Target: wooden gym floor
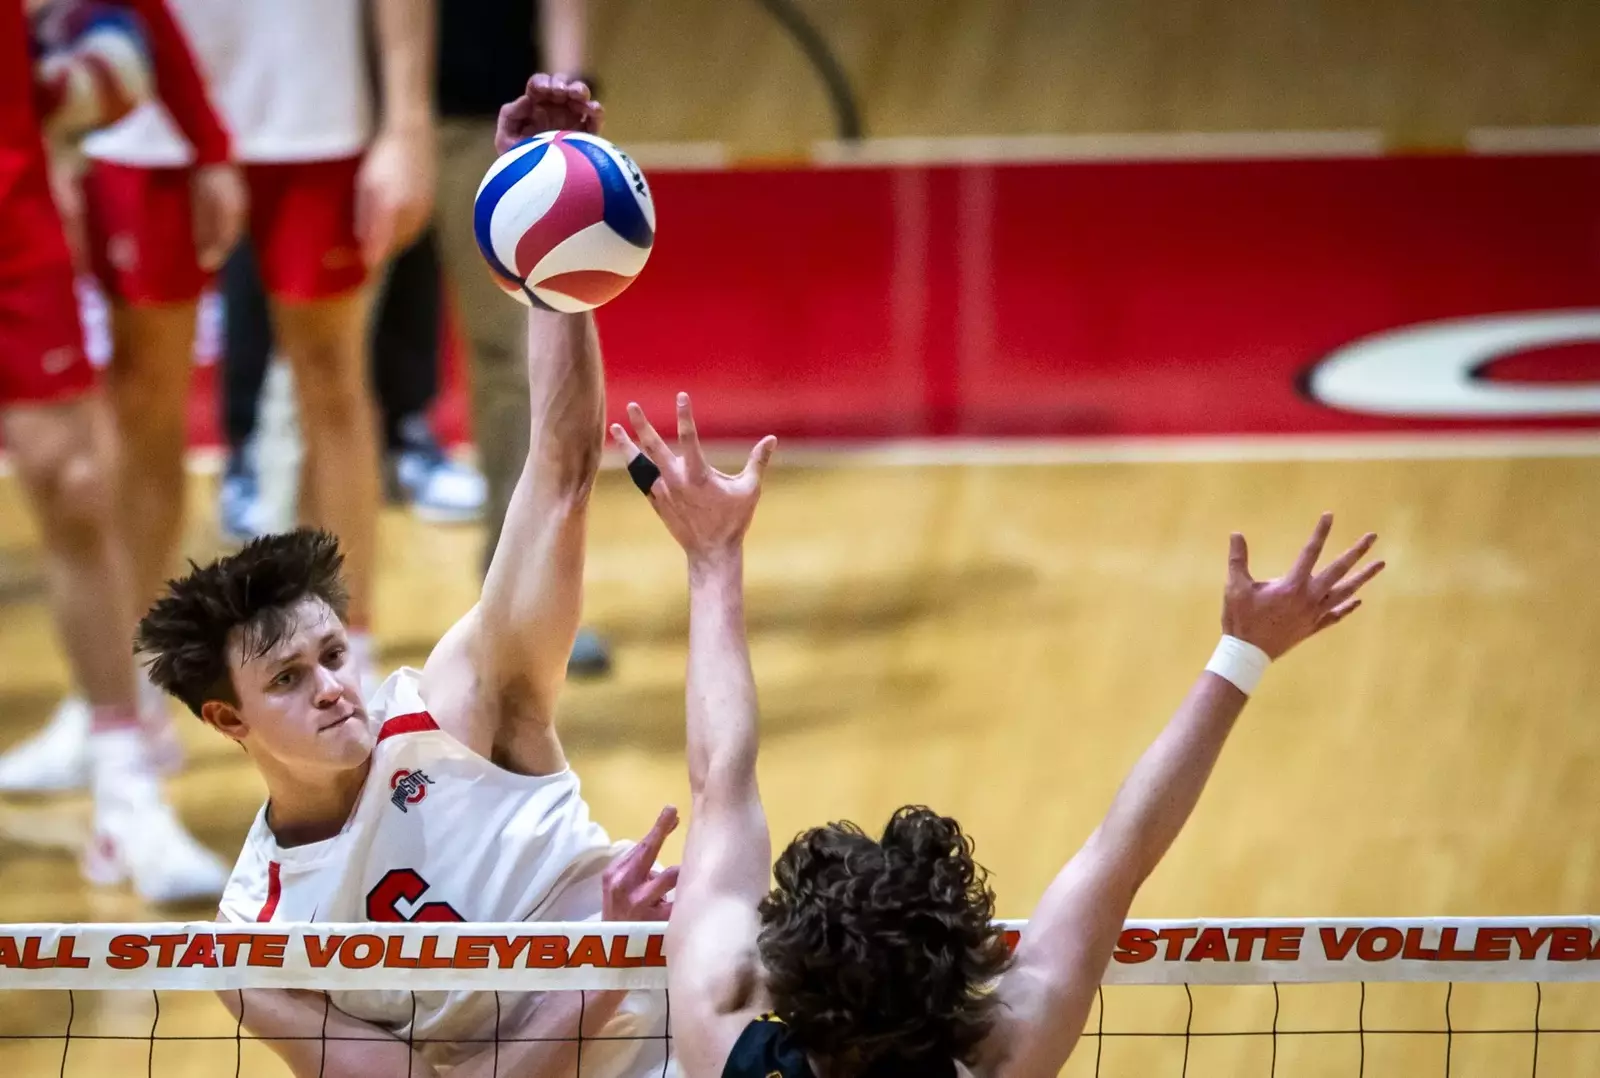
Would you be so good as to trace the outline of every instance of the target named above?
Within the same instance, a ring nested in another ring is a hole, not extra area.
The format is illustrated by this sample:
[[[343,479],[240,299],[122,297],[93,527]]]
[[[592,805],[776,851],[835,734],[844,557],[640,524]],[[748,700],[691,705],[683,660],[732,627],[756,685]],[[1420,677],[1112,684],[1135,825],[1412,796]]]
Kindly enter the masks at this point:
[[[1214,644],[1227,533],[1244,530],[1258,576],[1282,569],[1322,508],[1337,511],[1336,542],[1373,528],[1389,566],[1356,619],[1284,660],[1246,714],[1190,827],[1139,898],[1134,917],[1562,914],[1600,911],[1598,698],[1600,591],[1593,586],[1593,537],[1600,529],[1600,458],[876,467],[845,459],[786,466],[781,450],[749,545],[750,624],[763,707],[762,785],[778,842],[810,823],[843,816],[875,827],[899,803],[924,801],[965,821],[996,881],[1003,916],[1020,916],[1100,816],[1123,774],[1175,705]],[[682,556],[621,475],[607,473],[595,498],[586,615],[616,646],[615,676],[569,689],[561,729],[598,818],[619,837],[639,834],[664,802],[685,803],[682,714],[685,613]],[[210,911],[151,911],[124,893],[95,893],[79,882],[70,848],[86,824],[84,800],[6,804],[0,814],[0,915],[11,921],[167,918]],[[395,510],[383,522],[379,631],[387,664],[415,663],[474,596],[477,538],[473,529],[424,526]],[[36,548],[13,482],[0,482],[0,746],[41,724],[66,685],[40,594]],[[185,719],[192,766],[171,788],[186,821],[207,844],[231,857],[260,801],[261,789],[245,757]],[[1187,1002],[1179,988],[1111,990],[1105,1028],[1184,1030]],[[1455,1027],[1532,1024],[1531,987],[1457,988],[1451,1010]],[[1532,1038],[1455,1036],[1452,1076],[1526,1075]],[[1194,1029],[1270,1028],[1270,989],[1196,991]],[[1350,1036],[1283,1040],[1276,1075],[1355,1075],[1360,1045]],[[1444,1037],[1367,1038],[1366,1076],[1444,1073]],[[1443,1028],[1442,986],[1369,989],[1364,1022]],[[1281,1026],[1355,1028],[1356,987],[1285,989]],[[1268,1037],[1195,1039],[1188,1075],[1268,1074]],[[1182,1039],[1107,1043],[1102,1075],[1179,1074],[1184,1047]],[[75,1032],[149,1031],[149,1000],[79,997]],[[153,1071],[177,1077],[232,1073],[233,1045],[160,1044]],[[1540,1076],[1600,1074],[1600,1037],[1543,1037]],[[211,998],[162,994],[162,1035],[233,1030]],[[1544,994],[1542,1025],[1599,1024],[1600,992],[1552,987]],[[145,1043],[75,1045],[69,1075],[145,1063]],[[4,1033],[63,1024],[61,997],[45,993],[7,1002]],[[6,1073],[57,1074],[60,1042],[0,1048]],[[213,480],[194,480],[189,553],[213,551]],[[1087,1041],[1066,1074],[1093,1074],[1095,1044]],[[247,1053],[246,1074],[282,1074],[265,1053]]]

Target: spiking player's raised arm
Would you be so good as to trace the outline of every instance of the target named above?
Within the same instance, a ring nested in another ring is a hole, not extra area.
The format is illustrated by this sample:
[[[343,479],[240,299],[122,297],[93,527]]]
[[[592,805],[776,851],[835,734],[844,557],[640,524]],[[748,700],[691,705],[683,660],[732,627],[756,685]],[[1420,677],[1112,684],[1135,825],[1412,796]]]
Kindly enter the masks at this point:
[[[566,762],[554,730],[554,712],[580,616],[588,504],[604,441],[604,386],[599,341],[592,313],[565,314],[535,309],[529,315],[530,442],[526,463],[514,490],[478,605],[436,646],[424,671],[424,694],[437,720],[471,747],[513,771],[536,775],[558,771]],[[501,110],[495,148],[502,152],[527,136],[555,129],[599,132],[604,112],[584,84],[541,74],[530,79],[527,93]]]
[[[677,822],[669,808],[639,845],[616,844],[592,818],[554,730],[554,709],[579,613],[587,504],[604,438],[601,371],[593,317],[536,310],[529,321],[530,448],[480,601],[437,647],[423,671],[398,669],[366,698],[348,643],[349,594],[335,537],[311,531],[265,536],[174,581],[140,624],[140,649],[152,657],[152,676],[210,726],[246,749],[268,790],[223,895],[220,913],[226,922],[305,922],[665,920],[676,871],[656,868],[662,842]],[[298,1076],[447,1071],[462,1078],[513,1073],[538,1078],[568,1075],[579,1046],[551,1041],[581,1030],[599,1042],[582,1055],[586,1078],[647,1078],[666,1065],[666,1045],[643,1033],[664,1018],[665,994],[658,991],[409,994],[355,990],[313,994],[265,990],[227,998],[244,1027],[273,1046]],[[540,75],[502,113],[497,145],[552,128],[594,130],[601,113],[583,85]]]

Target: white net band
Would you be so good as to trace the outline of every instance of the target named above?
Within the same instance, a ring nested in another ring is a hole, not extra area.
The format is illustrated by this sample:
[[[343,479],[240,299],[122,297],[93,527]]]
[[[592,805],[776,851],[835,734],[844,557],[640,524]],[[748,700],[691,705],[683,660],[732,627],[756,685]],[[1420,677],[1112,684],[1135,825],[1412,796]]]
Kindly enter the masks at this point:
[[[207,990],[272,987],[329,990],[393,989],[397,982],[413,991],[482,990],[487,969],[496,971],[492,985],[498,991],[666,988],[665,932],[663,924],[579,923],[398,923],[232,924],[187,921],[183,923],[13,924],[0,933],[0,989],[118,989]],[[1473,918],[1129,921],[1103,983],[1110,985],[1230,985],[1380,982],[1600,982],[1600,916]],[[1027,929],[1024,921],[1003,921],[1013,940]]]

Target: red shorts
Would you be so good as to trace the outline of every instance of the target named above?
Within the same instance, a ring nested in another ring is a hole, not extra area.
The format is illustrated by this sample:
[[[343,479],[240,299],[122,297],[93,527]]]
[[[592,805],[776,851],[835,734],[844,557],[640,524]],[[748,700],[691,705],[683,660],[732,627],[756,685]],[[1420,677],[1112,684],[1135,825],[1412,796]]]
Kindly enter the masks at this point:
[[[94,384],[94,372],[85,353],[70,253],[40,154],[17,175],[9,190],[0,190],[0,406],[30,403],[48,403],[81,395]]]
[[[79,397],[95,384],[95,373],[85,352],[72,267],[68,261],[59,261],[21,273],[0,272],[0,406],[49,403]]]
[[[368,276],[354,232],[356,176],[360,158],[329,161],[245,165],[249,202],[249,230],[266,290],[275,298],[293,301],[313,301],[341,295],[362,285]],[[196,300],[209,281],[197,262],[193,241],[190,169],[136,167],[94,160],[84,182],[90,250],[94,271],[108,294],[134,305]]]

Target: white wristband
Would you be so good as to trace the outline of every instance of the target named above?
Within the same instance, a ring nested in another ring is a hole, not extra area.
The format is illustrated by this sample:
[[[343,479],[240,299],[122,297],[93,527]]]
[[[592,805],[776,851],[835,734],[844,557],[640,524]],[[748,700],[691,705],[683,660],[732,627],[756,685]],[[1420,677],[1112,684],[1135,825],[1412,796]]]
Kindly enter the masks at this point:
[[[1248,696],[1255,690],[1271,661],[1268,655],[1260,648],[1236,637],[1223,635],[1205,669],[1230,682]]]

